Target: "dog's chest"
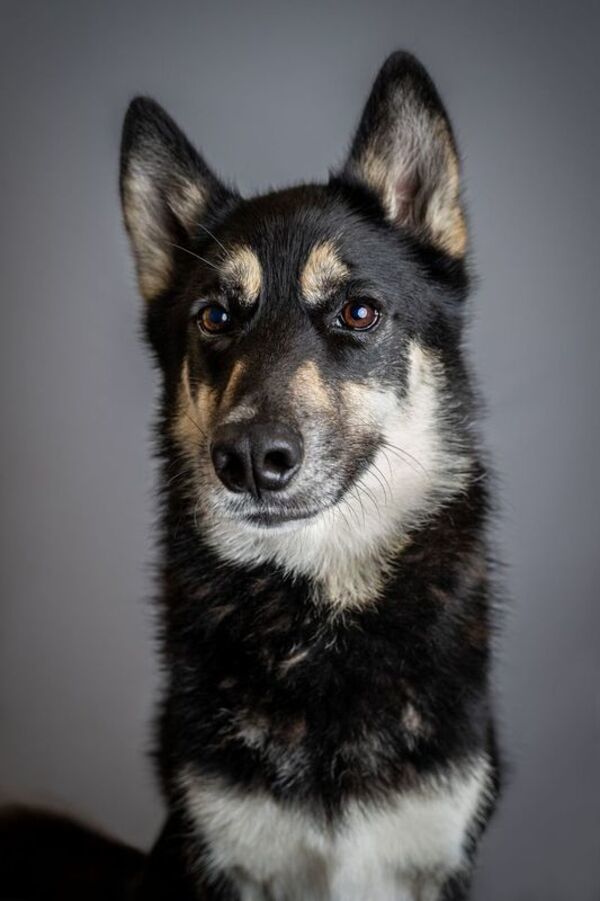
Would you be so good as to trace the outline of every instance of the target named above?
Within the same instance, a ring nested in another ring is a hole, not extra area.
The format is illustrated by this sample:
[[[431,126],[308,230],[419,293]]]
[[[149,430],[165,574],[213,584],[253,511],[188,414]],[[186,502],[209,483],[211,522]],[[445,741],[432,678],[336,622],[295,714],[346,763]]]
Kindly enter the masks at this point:
[[[378,804],[350,802],[343,816],[332,826],[303,807],[281,803],[267,793],[233,788],[218,778],[203,778],[188,770],[180,776],[186,806],[206,850],[203,863],[211,872],[227,874],[236,882],[242,901],[359,901],[436,901],[444,880],[463,866],[465,841],[484,800],[488,776],[488,762],[480,758],[466,770],[451,772],[418,788],[395,795]]]

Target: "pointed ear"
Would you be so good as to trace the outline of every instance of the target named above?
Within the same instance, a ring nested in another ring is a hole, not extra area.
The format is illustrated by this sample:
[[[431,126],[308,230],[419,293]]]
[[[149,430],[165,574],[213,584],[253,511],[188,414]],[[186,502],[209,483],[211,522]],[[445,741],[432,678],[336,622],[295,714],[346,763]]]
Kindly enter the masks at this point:
[[[364,185],[377,194],[388,220],[455,257],[462,257],[466,250],[467,232],[460,196],[460,169],[458,156],[449,120],[434,84],[421,64],[410,53],[396,52],[386,60],[376,79],[352,144],[350,154],[341,174],[343,178]]]
[[[167,290],[171,284],[176,246],[187,248],[197,235],[199,222],[229,204],[236,195],[226,189],[211,171],[177,125],[156,102],[148,98],[138,97],[131,102],[125,118],[121,146],[120,188],[124,219],[135,261],[140,291],[145,299],[150,300]]]

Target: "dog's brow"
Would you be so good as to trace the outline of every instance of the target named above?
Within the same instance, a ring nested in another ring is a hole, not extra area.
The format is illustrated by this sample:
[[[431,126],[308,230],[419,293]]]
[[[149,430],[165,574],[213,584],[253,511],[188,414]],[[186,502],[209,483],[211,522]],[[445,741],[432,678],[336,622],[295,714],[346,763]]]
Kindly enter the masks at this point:
[[[239,292],[239,298],[243,303],[252,304],[258,300],[262,285],[262,269],[256,253],[247,245],[237,245],[231,249],[219,267],[222,280],[226,286]]]
[[[301,273],[300,280],[301,293],[307,303],[316,305],[322,302],[349,277],[350,273],[345,263],[341,260],[337,250],[333,243],[328,240],[315,245],[311,250],[307,258]]]

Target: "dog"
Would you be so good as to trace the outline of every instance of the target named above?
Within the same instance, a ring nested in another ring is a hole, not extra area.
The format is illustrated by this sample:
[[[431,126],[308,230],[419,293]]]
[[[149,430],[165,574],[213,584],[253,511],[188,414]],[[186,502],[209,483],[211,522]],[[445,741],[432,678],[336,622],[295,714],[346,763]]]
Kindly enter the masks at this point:
[[[478,842],[499,798],[501,772],[490,690],[490,663],[495,601],[488,534],[492,488],[478,430],[478,397],[463,346],[469,294],[468,227],[462,199],[459,155],[448,115],[429,75],[412,55],[399,51],[388,58],[376,78],[345,161],[324,184],[306,184],[246,199],[219,179],[164,110],[150,98],[135,98],[125,116],[119,187],[144,310],[145,335],[159,369],[162,389],[157,432],[161,487],[160,635],[166,683],[159,716],[156,761],[168,815],[162,834],[132,883],[131,897],[255,901],[460,901],[468,897]]]

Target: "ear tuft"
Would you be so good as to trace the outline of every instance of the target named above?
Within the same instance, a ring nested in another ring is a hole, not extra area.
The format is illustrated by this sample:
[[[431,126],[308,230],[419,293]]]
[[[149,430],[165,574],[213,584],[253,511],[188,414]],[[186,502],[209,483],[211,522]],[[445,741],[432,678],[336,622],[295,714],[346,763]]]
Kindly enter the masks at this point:
[[[193,238],[197,225],[206,215],[232,196],[217,179],[179,128],[158,103],[148,97],[137,97],[130,104],[124,122],[121,146],[120,188],[124,219],[136,263],[140,292],[148,301],[166,291],[171,283],[173,274],[174,244],[187,245]]]
[[[421,64],[408,52],[396,52],[388,58],[379,72],[366,105],[342,173],[342,178],[363,184],[376,194],[388,220],[454,257],[462,257],[466,251],[467,231],[460,196],[460,165],[449,119],[433,82]]]

